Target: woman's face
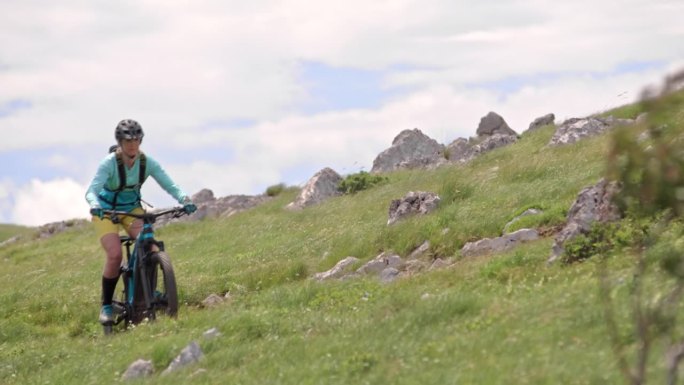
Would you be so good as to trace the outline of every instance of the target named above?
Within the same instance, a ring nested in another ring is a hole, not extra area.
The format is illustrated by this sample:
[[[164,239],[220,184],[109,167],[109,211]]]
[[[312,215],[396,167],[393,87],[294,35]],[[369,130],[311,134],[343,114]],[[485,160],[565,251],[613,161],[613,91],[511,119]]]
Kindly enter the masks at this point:
[[[140,139],[125,139],[121,141],[121,145],[122,151],[127,157],[132,158],[136,157],[138,155],[140,144]]]

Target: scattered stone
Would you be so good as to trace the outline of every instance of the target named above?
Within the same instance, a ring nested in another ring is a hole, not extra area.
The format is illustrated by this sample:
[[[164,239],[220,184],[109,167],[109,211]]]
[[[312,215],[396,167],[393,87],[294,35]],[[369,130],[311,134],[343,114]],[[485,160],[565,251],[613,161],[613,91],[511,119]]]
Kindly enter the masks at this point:
[[[374,173],[384,173],[400,169],[423,168],[433,168],[447,163],[444,154],[444,146],[426,135],[416,128],[412,130],[404,130],[393,140],[392,146],[381,153],[375,158],[371,172]]]
[[[194,378],[202,375],[208,372],[207,371],[207,370],[203,368],[201,368],[197,370],[190,375],[190,378]]]
[[[197,343],[193,341],[185,348],[181,351],[180,355],[175,358],[170,364],[162,373],[162,375],[166,375],[188,365],[198,362],[203,356],[203,353],[200,347]]]
[[[220,305],[224,302],[224,298],[216,294],[211,293],[213,294],[209,295],[206,299],[201,302],[202,306],[208,308],[215,307]]]
[[[327,280],[340,278],[349,273],[350,267],[359,261],[359,259],[353,256],[349,256],[340,261],[331,269],[327,271],[315,274],[312,278],[318,281],[323,281]]]
[[[387,224],[390,225],[407,216],[417,214],[425,215],[435,210],[438,206],[440,201],[440,197],[434,193],[428,192],[422,192],[409,192],[406,196],[401,199],[393,200],[390,205],[389,210],[389,218]]]
[[[147,377],[153,374],[154,368],[152,362],[147,360],[139,359],[131,364],[127,369],[122,376],[122,379],[126,381],[135,380],[141,378]]]
[[[465,257],[479,256],[494,253],[501,252],[512,248],[523,242],[531,241],[539,239],[539,236],[537,231],[533,229],[522,229],[515,232],[496,238],[485,238],[475,242],[469,242],[465,244],[460,253]]]
[[[306,184],[301,191],[298,197],[291,203],[285,207],[292,210],[298,210],[321,202],[331,197],[342,195],[338,189],[340,183],[343,179],[339,174],[330,168],[324,168],[315,174]]]
[[[218,337],[222,335],[218,329],[216,328],[211,328],[203,333],[203,337],[207,339],[213,339]]]

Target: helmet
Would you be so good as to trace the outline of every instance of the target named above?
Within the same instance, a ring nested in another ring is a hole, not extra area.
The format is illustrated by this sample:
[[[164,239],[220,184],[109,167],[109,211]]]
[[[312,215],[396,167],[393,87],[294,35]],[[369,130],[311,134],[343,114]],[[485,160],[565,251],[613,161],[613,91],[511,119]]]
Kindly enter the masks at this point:
[[[115,138],[117,142],[126,139],[130,140],[133,139],[138,139],[142,142],[144,135],[143,129],[137,121],[130,119],[124,119],[117,124],[115,131]]]

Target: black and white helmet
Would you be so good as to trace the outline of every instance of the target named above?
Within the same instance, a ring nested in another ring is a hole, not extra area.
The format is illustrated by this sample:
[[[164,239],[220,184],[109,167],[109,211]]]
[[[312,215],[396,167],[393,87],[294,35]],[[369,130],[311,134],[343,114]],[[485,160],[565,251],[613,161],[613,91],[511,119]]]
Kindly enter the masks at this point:
[[[124,140],[131,140],[138,139],[142,142],[144,135],[143,129],[137,121],[130,119],[124,119],[117,124],[115,131],[115,138],[117,142]]]

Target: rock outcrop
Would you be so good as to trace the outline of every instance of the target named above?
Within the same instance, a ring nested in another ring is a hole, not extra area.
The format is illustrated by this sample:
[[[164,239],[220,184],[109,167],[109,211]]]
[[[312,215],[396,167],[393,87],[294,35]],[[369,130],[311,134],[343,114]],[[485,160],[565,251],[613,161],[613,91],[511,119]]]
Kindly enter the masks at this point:
[[[341,193],[338,188],[340,183],[343,179],[339,174],[330,168],[324,168],[315,174],[305,185],[296,199],[285,207],[292,210],[302,209],[308,206],[316,204],[331,197],[341,195]]]
[[[552,112],[548,114],[537,118],[532,122],[531,122],[529,126],[527,131],[533,131],[545,126],[549,125],[553,125],[555,121],[555,116]]]
[[[462,256],[467,257],[479,256],[508,250],[523,242],[533,241],[539,239],[539,235],[537,231],[533,229],[523,229],[510,233],[509,233],[497,238],[485,238],[475,242],[469,242],[465,244],[461,251]]]
[[[219,198],[215,198],[213,192],[208,189],[202,189],[191,197],[192,201],[197,205],[197,211],[190,215],[183,216],[179,218],[172,218],[167,216],[159,218],[155,225],[159,227],[178,222],[195,222],[205,219],[222,218],[226,218],[238,213],[249,209],[255,207],[272,199],[271,197],[264,195],[248,196],[250,195],[232,195]]]
[[[500,147],[504,147],[517,141],[517,136],[511,135],[494,134],[494,135],[472,140],[467,140],[460,138],[453,142],[447,147],[447,151],[449,162],[454,163],[466,163],[480,155]]]
[[[513,130],[512,130],[501,116],[494,112],[489,112],[486,116],[482,117],[478,127],[476,131],[477,136],[481,137],[486,136],[500,135],[511,136],[517,136],[517,133]]]
[[[547,263],[552,263],[564,254],[564,244],[579,235],[588,233],[595,222],[605,223],[618,220],[622,217],[618,207],[613,203],[612,198],[618,193],[619,189],[615,182],[608,182],[602,178],[596,185],[583,189],[580,193],[568,212],[566,226],[556,235],[550,258]]]
[[[599,135],[616,126],[633,124],[635,122],[630,119],[618,119],[611,117],[606,118],[591,117],[587,118],[574,118],[567,120],[557,128],[548,145],[555,146],[574,143],[585,138]]]
[[[446,163],[444,155],[444,146],[440,144],[417,129],[411,130],[403,130],[393,141],[391,147],[385,150],[376,157],[373,163],[371,173],[384,173],[400,169],[423,168],[430,168],[437,167]]]
[[[389,218],[387,224],[390,225],[408,216],[418,214],[425,215],[435,210],[438,206],[440,202],[440,197],[434,193],[428,192],[422,192],[410,192],[401,199],[397,199],[392,201],[389,208]]]

